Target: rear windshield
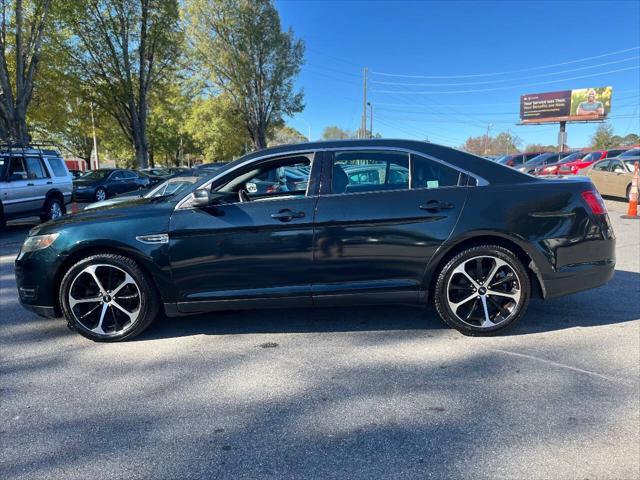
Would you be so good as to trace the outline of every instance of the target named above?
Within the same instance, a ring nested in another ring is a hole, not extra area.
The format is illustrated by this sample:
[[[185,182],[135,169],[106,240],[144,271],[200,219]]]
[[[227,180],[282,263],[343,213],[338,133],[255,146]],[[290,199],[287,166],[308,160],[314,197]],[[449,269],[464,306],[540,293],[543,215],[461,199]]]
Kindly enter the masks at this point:
[[[532,158],[532,159],[525,163],[526,166],[535,166],[542,165],[546,160],[554,155],[553,153],[544,153]]]
[[[593,162],[601,158],[602,153],[599,151],[595,151],[597,152],[591,152],[586,155],[583,159],[583,161],[588,162]]]

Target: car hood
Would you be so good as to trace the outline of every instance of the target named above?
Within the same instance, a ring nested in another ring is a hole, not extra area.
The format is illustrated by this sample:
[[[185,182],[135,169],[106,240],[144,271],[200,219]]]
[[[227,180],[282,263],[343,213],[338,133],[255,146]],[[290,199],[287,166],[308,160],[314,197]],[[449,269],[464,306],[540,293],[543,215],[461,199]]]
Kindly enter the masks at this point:
[[[55,232],[88,224],[121,221],[126,223],[130,221],[132,229],[140,221],[156,217],[169,217],[173,211],[176,204],[174,201],[168,201],[157,198],[141,198],[129,199],[115,204],[84,210],[74,214],[69,214],[57,219],[38,225],[31,230],[30,235],[35,235]]]
[[[86,206],[83,210],[90,210],[99,208],[112,206],[117,204],[121,204],[121,203],[140,199],[142,195],[139,194],[135,195],[127,195],[119,196],[109,199],[97,202],[92,203]]]

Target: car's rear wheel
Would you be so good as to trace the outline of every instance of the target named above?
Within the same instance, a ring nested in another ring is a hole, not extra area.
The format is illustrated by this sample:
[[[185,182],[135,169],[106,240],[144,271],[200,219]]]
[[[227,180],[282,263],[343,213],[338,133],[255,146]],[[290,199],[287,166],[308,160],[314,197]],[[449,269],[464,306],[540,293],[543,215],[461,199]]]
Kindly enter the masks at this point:
[[[55,197],[49,197],[45,203],[43,213],[40,217],[41,221],[47,221],[55,219],[62,217],[65,213],[65,208],[63,202],[59,199]]]
[[[147,328],[158,314],[159,306],[159,296],[147,274],[142,270],[134,260],[124,256],[105,253],[90,256],[79,261],[71,267],[63,277],[59,294],[59,301],[70,328],[88,338],[97,341],[118,341],[131,338],[139,334]]]
[[[438,314],[449,325],[467,335],[490,335],[511,325],[524,315],[530,298],[530,283],[528,274],[521,262],[511,251],[496,245],[482,245],[465,250],[448,261],[441,269],[437,278],[434,295],[434,301]]]
[[[95,201],[102,201],[107,199],[107,194],[106,190],[100,187],[101,188],[96,189],[95,196]]]

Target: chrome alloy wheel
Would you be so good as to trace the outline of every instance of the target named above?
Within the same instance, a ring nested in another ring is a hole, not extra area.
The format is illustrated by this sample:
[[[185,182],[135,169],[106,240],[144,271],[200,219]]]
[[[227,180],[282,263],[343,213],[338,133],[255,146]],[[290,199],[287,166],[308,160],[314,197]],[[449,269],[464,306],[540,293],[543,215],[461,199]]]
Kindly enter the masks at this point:
[[[507,321],[516,313],[522,296],[520,279],[514,268],[504,260],[493,256],[478,256],[467,260],[456,267],[449,279],[447,286],[447,301],[451,310],[459,320],[472,327],[489,329]]]
[[[60,205],[57,201],[53,201],[51,204],[49,211],[50,217],[51,220],[56,219],[62,217],[63,214],[62,209]]]
[[[96,264],[88,266],[76,275],[70,286],[68,296],[69,308],[76,321],[86,329],[98,335],[107,336],[119,335],[128,330],[134,325],[140,314],[141,302],[141,293],[139,287],[131,276],[121,268],[107,264]]]
[[[96,200],[99,201],[104,201],[106,198],[106,191],[101,188],[99,188],[96,192]]]

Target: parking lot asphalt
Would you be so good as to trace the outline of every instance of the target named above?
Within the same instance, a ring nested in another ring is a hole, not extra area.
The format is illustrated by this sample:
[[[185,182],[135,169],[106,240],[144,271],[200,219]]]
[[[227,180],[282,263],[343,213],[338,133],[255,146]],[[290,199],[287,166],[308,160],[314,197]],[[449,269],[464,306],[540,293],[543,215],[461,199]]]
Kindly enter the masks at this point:
[[[444,327],[434,310],[402,306],[230,312],[175,319],[161,319],[134,341],[118,344],[96,344],[68,331],[63,321],[40,318],[19,307],[12,263],[32,222],[13,222],[0,236],[0,479],[230,478],[413,479],[419,478],[634,479],[640,476],[640,221],[621,219],[627,204],[606,200],[617,237],[617,272],[607,286],[551,301],[533,300],[524,319],[505,335],[491,338],[470,338]]]

